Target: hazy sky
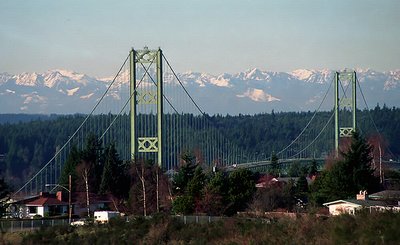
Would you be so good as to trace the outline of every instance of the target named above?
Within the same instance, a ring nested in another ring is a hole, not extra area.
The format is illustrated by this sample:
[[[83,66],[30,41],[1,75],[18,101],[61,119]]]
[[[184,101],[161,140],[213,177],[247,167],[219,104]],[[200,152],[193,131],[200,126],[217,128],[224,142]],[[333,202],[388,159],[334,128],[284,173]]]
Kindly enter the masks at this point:
[[[338,69],[340,68],[367,67],[382,71],[400,68],[400,0],[286,0],[234,1],[202,0],[198,1],[184,0],[137,1],[133,0],[0,0],[0,72],[18,73],[25,71],[34,71],[41,72],[51,69],[60,68],[73,70],[95,76],[108,76],[115,73],[131,47],[140,48],[146,45],[152,48],[161,47],[177,72],[192,70],[217,74],[224,72],[238,72],[253,67],[275,71],[289,71],[299,68],[317,69],[322,68]]]

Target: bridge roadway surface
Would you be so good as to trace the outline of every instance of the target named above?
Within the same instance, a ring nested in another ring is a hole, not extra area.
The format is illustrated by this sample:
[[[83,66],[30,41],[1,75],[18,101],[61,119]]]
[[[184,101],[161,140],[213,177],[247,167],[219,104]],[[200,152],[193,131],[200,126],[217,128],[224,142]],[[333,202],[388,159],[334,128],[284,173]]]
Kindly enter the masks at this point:
[[[267,160],[263,160],[265,161],[258,161],[238,164],[234,164],[229,166],[225,166],[223,169],[226,171],[233,171],[236,169],[242,168],[247,169],[264,169],[268,168],[271,164],[271,161]],[[317,162],[318,166],[323,166],[326,159],[327,158],[294,158],[292,159],[280,159],[278,160],[278,164],[283,165],[289,164],[295,162],[301,163],[299,164],[309,163],[314,160]],[[399,170],[400,168],[400,161],[387,160],[383,160],[382,162],[383,166],[381,166],[388,169]]]

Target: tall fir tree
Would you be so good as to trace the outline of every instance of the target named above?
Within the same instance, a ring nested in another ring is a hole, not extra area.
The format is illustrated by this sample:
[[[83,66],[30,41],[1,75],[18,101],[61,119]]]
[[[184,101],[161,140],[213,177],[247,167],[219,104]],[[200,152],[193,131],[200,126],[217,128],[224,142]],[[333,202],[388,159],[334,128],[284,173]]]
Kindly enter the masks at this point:
[[[98,193],[101,181],[102,174],[104,165],[102,159],[103,154],[102,153],[102,148],[100,143],[95,135],[89,135],[87,139],[85,147],[81,154],[81,160],[80,165],[85,165],[84,169],[89,170],[88,175],[88,182],[92,193]]]
[[[279,176],[280,174],[280,167],[278,161],[279,160],[276,154],[274,153],[276,152],[273,152],[271,158],[271,174],[274,176]]]
[[[372,148],[358,132],[354,132],[350,146],[347,152],[341,152],[343,159],[339,160],[329,169],[324,171],[317,179],[313,185],[312,189],[313,191],[312,195],[313,199],[316,203],[321,204],[324,202],[339,199],[353,198],[361,190],[365,190],[369,193],[376,191],[380,189],[378,178],[373,175],[374,171],[371,166],[372,159],[371,154]]]
[[[104,164],[100,186],[100,193],[111,193],[116,196],[119,197],[125,196],[128,192],[126,184],[127,181],[126,168],[122,161],[120,159],[114,144],[112,144],[105,148],[104,160]]]
[[[60,185],[67,186],[69,185],[69,175],[71,175],[71,183],[76,183],[78,177],[76,172],[76,168],[80,162],[81,160],[81,152],[75,147],[77,146],[73,146],[71,149],[64,166],[59,182]],[[76,185],[72,184],[72,190],[76,190]]]

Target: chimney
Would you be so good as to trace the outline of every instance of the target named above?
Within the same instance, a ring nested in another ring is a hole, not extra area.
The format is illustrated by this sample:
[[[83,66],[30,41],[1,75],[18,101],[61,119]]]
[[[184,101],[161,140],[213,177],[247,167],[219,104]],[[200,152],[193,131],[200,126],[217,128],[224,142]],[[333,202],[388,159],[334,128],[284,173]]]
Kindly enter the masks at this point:
[[[368,200],[367,192],[366,190],[362,191],[360,190],[359,194],[356,195],[356,199],[359,200]]]
[[[59,201],[62,201],[62,191],[57,191],[56,196]]]
[[[43,197],[46,197],[50,194],[47,192],[40,192],[39,195]]]

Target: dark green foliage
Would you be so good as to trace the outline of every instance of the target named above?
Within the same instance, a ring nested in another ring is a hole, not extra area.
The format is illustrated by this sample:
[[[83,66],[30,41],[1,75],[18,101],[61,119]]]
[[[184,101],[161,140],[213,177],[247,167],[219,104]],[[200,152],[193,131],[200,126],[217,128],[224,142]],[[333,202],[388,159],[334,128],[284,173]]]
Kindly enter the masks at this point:
[[[5,213],[8,206],[7,203],[8,199],[9,201],[10,193],[10,188],[6,182],[5,183],[4,177],[0,177],[0,219]]]
[[[309,192],[308,183],[306,178],[303,174],[303,176],[300,176],[296,183],[296,192],[295,197],[306,203],[307,203],[308,199],[308,190]]]
[[[175,191],[175,197],[173,203],[173,211],[176,213],[189,213],[193,212],[211,214],[220,214],[225,213],[229,215],[235,214],[238,211],[244,210],[247,206],[247,202],[251,199],[255,191],[255,184],[253,172],[243,169],[238,169],[230,173],[227,179],[222,172],[212,173],[207,177],[201,167],[197,166],[193,163],[194,157],[185,154],[183,156],[185,160],[178,172],[173,179],[173,184]]]
[[[364,138],[359,135],[358,131],[353,134],[351,145],[349,151],[342,153],[344,158],[343,162],[346,164],[345,168],[349,170],[348,174],[352,175],[354,185],[352,189],[356,194],[360,190],[368,190],[371,194],[371,191],[375,191],[379,188],[378,179],[373,175],[374,171],[372,168],[372,158],[371,154],[372,150],[372,146],[368,144]]]
[[[86,191],[84,182],[82,169],[88,169],[89,192],[103,194],[107,193],[112,194],[116,197],[121,198],[127,198],[129,189],[129,184],[128,167],[120,160],[114,145],[112,144],[103,149],[97,141],[96,137],[92,136],[87,138],[86,148],[82,151],[78,151],[76,147],[72,147],[65,164],[59,181],[60,185],[67,186],[69,185],[69,175],[71,175],[72,185],[72,191],[75,192],[77,191],[82,192]]]
[[[81,153],[81,162],[77,167],[79,170],[80,165],[85,165],[85,168],[89,170],[89,184],[91,192],[98,193],[101,181],[102,173],[104,169],[104,166],[102,150],[103,150],[100,143],[94,135],[90,135],[87,139],[85,148]]]
[[[4,161],[0,163],[1,167],[4,171],[6,179],[13,179],[12,184],[20,187],[22,180],[26,180],[39,170],[54,154],[57,148],[64,144],[84,119],[83,115],[58,116],[53,114],[48,120],[40,116],[40,121],[21,120],[21,115],[15,115],[15,120],[11,118],[11,115],[7,115],[7,121],[27,121],[23,123],[7,124],[0,124],[0,154],[6,154]],[[275,112],[270,114],[227,116],[214,115],[208,117],[220,132],[234,145],[239,147],[245,153],[249,155],[263,152],[266,156],[287,146],[298,134],[312,117],[313,112]],[[400,155],[400,142],[397,138],[400,133],[400,108],[377,107],[372,110],[358,112],[359,126],[367,136],[375,132],[374,126],[369,118],[369,112],[394,155],[385,156],[396,160]],[[313,127],[321,129],[330,116],[332,112],[319,112],[313,121]],[[329,154],[331,150],[331,144],[318,144],[316,150],[316,158],[324,154]],[[200,119],[189,114],[181,116],[188,117],[195,122]],[[171,115],[166,115],[165,122],[171,122]],[[107,114],[102,116],[94,116],[93,121],[99,120]],[[328,138],[323,138],[323,142],[328,142]],[[0,116],[4,120],[4,114]],[[121,134],[116,131],[116,135]],[[386,154],[391,153],[386,150]]]
[[[228,187],[226,175],[222,172],[215,172],[210,178],[207,185],[209,189],[214,191],[222,196],[226,196],[228,192]]]
[[[225,205],[229,202],[228,199],[228,186],[227,179],[225,174],[221,172],[217,172],[215,173],[211,173],[211,177],[210,175],[202,190],[202,199],[198,202],[196,207],[196,211],[205,213],[211,215],[220,215],[224,213],[226,209]]]
[[[280,174],[280,166],[278,162],[278,158],[276,154],[273,151],[271,158],[271,169],[270,171],[271,175],[275,176],[279,176]]]
[[[296,183],[296,192],[300,194],[304,194],[308,192],[308,184],[307,180],[305,176],[301,176],[301,178],[300,176]]]
[[[282,193],[283,198],[282,202],[283,204],[282,208],[284,208],[288,210],[292,210],[295,203],[295,198],[298,193],[297,192],[296,184],[294,179],[290,179],[287,183],[283,188],[283,195]]]
[[[312,196],[314,201],[319,204],[323,202],[354,197],[360,190],[367,190],[369,194],[379,189],[379,183],[377,178],[373,174],[374,171],[371,167],[371,158],[370,153],[372,149],[370,145],[360,136],[358,132],[354,132],[352,140],[349,150],[347,152],[341,153],[344,159],[336,161],[330,169],[324,171],[317,179],[313,185],[312,192],[313,190]]]
[[[173,211],[178,214],[187,214],[195,212],[195,207],[201,207],[201,201],[203,198],[203,190],[205,186],[206,182],[206,177],[201,167],[195,164],[195,158],[190,152],[185,152],[181,157],[183,164],[176,175],[174,176],[173,181],[174,193],[177,194],[173,202],[172,207]],[[203,211],[201,210],[196,210],[197,211]]]
[[[81,160],[81,154],[77,149],[75,146],[73,146],[68,156],[65,164],[59,181],[60,185],[67,186],[69,185],[69,175],[71,175],[71,179],[72,183],[76,183],[78,178],[76,171],[76,167],[77,167]],[[76,189],[76,185],[72,185],[72,190],[75,191]]]
[[[40,120],[21,123],[15,124],[6,124],[0,125],[0,154],[5,154],[6,156],[3,163],[0,158],[0,166],[4,171],[6,179],[13,179],[12,185],[15,187],[21,186],[21,180],[25,180],[29,178],[41,168],[48,160],[52,158],[57,149],[66,142],[82,121],[83,117],[78,115],[68,116],[56,116],[54,115],[45,120],[40,116]],[[15,115],[18,117],[22,115]]]
[[[204,189],[206,177],[201,167],[199,165],[195,170],[193,177],[190,179],[187,185],[187,194],[191,196],[196,199],[202,198],[201,197],[203,187]]]
[[[290,165],[288,171],[288,176],[291,177],[296,177],[300,176],[301,168],[300,162],[296,161],[291,164]]]
[[[54,120],[61,116],[60,115],[52,114],[48,115],[40,114],[1,114],[0,117],[0,124],[12,124],[28,122],[41,120],[40,121]]]
[[[187,152],[180,157],[183,161],[183,163],[178,172],[175,176],[174,175],[173,182],[174,192],[177,194],[183,194],[186,190],[188,183],[193,177],[195,172],[196,166],[195,161],[194,163],[195,157],[191,154]]]
[[[117,152],[115,148],[114,143],[105,148],[104,155],[104,166],[102,174],[99,193],[113,193],[117,197],[126,197],[129,190],[129,180],[127,175],[128,171],[127,166],[120,160]]]
[[[247,202],[251,200],[256,190],[254,177],[252,172],[248,170],[244,169],[237,169],[229,174],[228,181],[228,199],[230,203],[229,213],[233,213],[244,210],[247,206]]]
[[[309,166],[308,171],[308,175],[311,176],[316,175],[318,172],[318,167],[317,163],[315,159],[313,159]]]
[[[188,195],[181,195],[183,196],[178,196],[173,200],[172,209],[175,214],[189,214],[193,213],[195,205],[193,196]]]

